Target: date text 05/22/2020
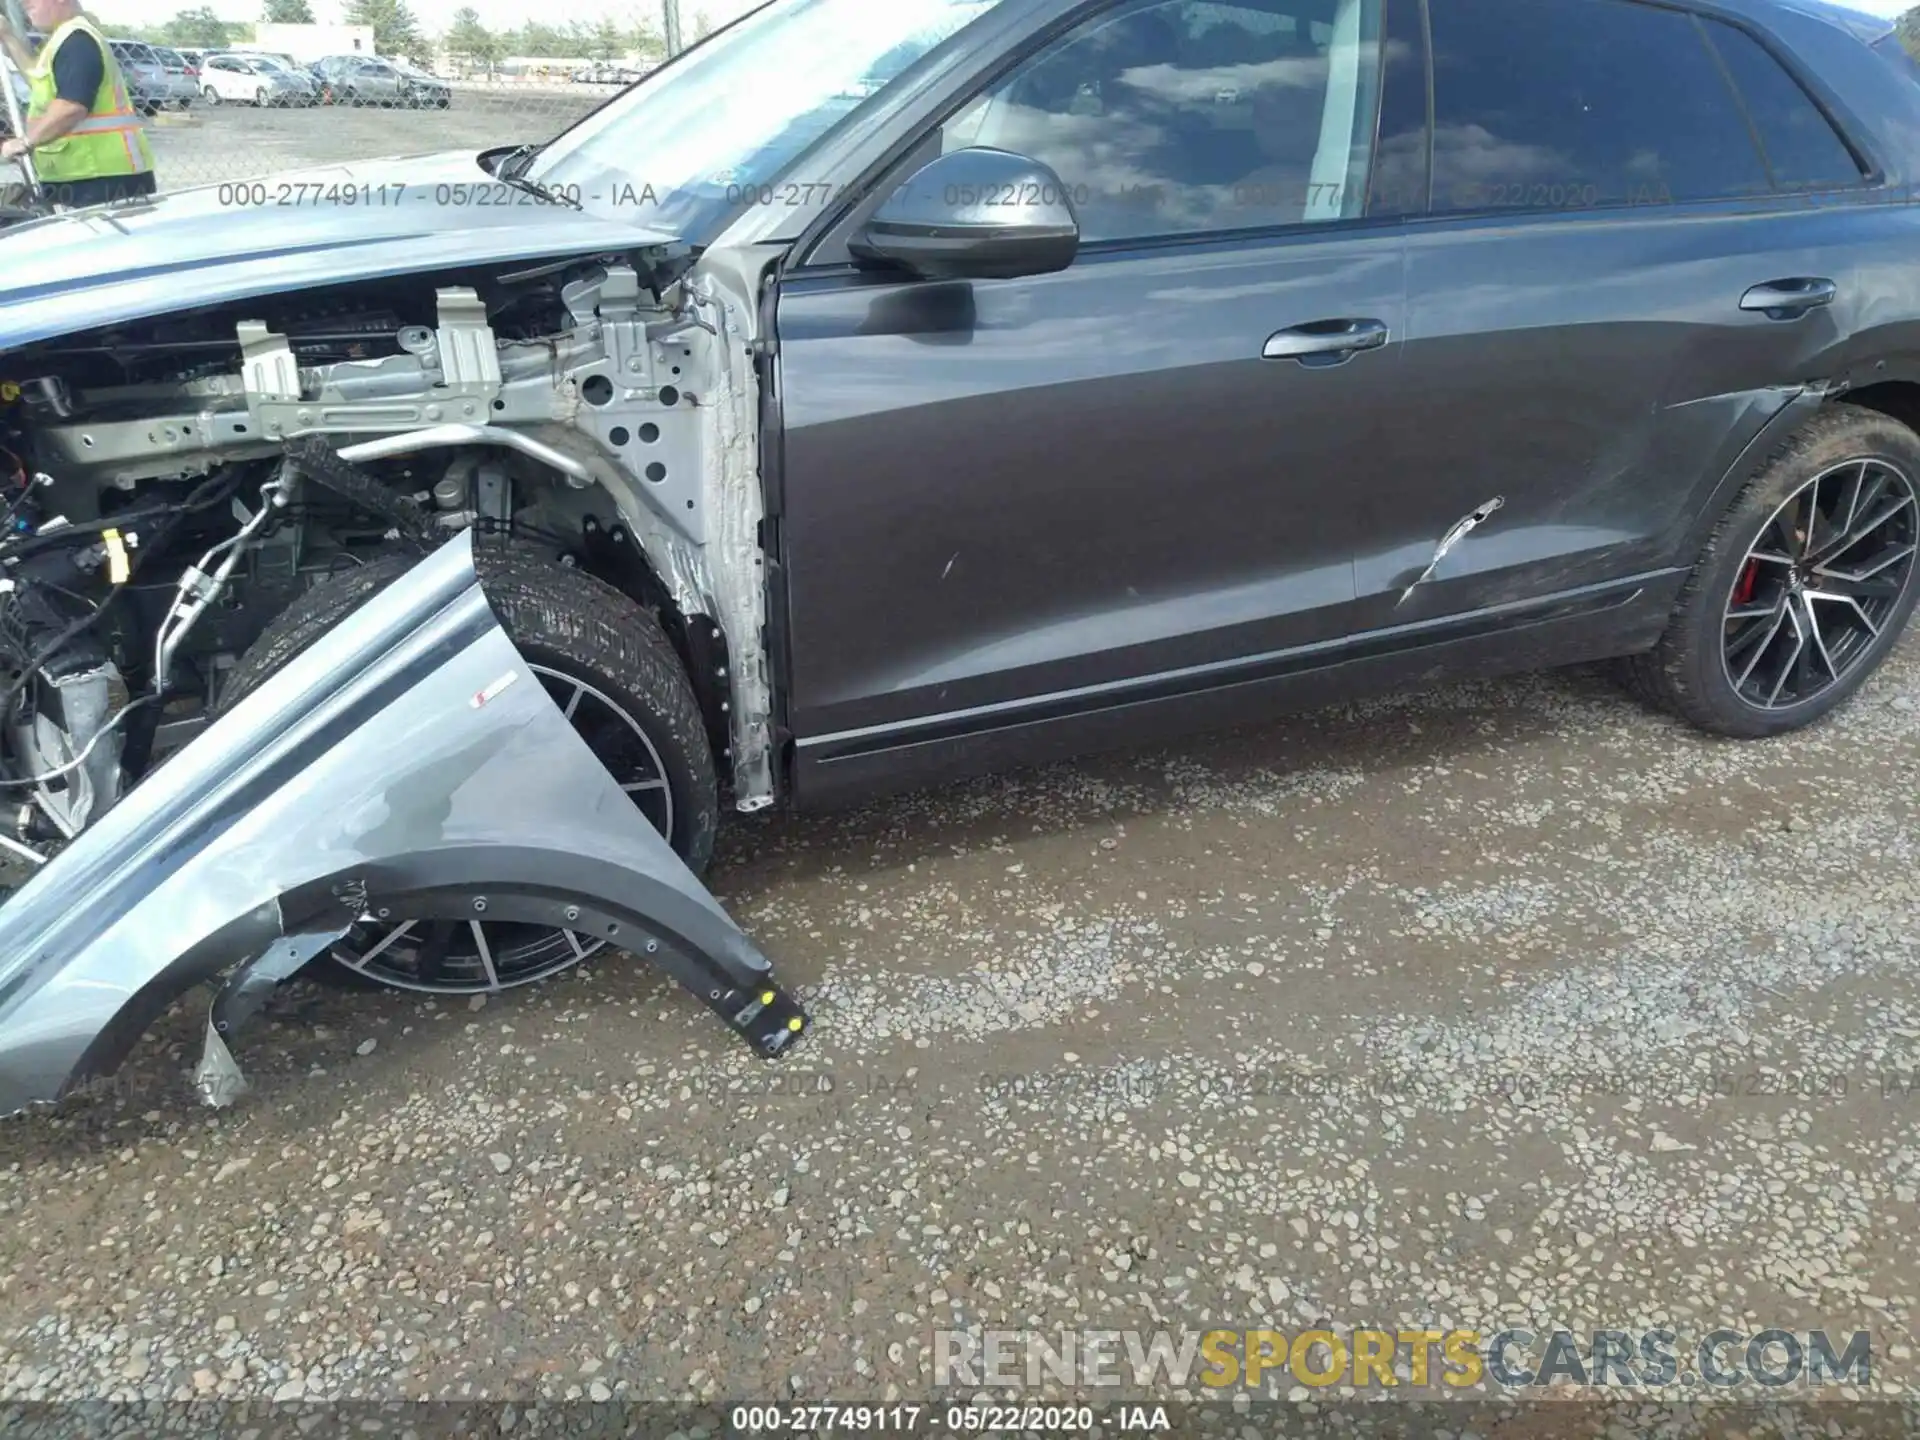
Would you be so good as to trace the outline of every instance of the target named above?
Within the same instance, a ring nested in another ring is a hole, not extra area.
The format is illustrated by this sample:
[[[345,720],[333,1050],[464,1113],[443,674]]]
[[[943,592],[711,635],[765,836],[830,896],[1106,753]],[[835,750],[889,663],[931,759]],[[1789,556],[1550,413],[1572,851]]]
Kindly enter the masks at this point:
[[[1165,1429],[1165,1420],[1155,1421],[1156,1406],[1119,1406],[1097,1412],[1093,1406],[1065,1404],[862,1404],[796,1403],[734,1406],[729,1418],[731,1428],[741,1435],[826,1434],[928,1435],[933,1434],[986,1435],[1005,1433],[1084,1434],[1093,1431],[1097,1419],[1122,1429]]]

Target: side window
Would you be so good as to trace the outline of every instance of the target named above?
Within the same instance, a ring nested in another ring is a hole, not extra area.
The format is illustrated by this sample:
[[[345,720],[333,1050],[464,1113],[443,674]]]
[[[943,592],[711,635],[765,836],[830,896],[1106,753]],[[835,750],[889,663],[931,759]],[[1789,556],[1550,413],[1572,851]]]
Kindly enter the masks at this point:
[[[1624,0],[1431,0],[1435,116],[1433,202],[1434,213],[1514,209],[1569,209],[1673,202],[1768,193],[1772,187],[1745,117],[1704,34],[1690,15]]]
[[[1795,78],[1754,37],[1735,27],[1718,21],[1703,21],[1712,44],[1724,62],[1745,104],[1777,187],[1784,189],[1855,186],[1865,178],[1855,157],[1822,111]]]
[[[941,137],[943,152],[976,145],[1014,150],[1049,164],[1063,181],[1088,242],[1185,235],[1350,218],[1363,214],[1379,97],[1382,0],[1152,0],[1105,11],[1030,58],[947,122]]]
[[[1383,79],[1378,135],[1366,211],[1370,217],[1424,214],[1428,201],[1429,167],[1427,62],[1424,18],[1417,0],[1387,0],[1381,62]]]

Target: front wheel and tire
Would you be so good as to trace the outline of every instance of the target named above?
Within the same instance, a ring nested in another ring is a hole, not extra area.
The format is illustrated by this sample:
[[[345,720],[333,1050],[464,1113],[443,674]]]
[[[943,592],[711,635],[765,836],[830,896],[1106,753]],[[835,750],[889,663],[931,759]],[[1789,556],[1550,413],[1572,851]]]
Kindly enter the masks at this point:
[[[1920,434],[1880,412],[1843,404],[1821,412],[1788,442],[1748,485],[1714,533],[1689,579],[1668,629],[1655,649],[1628,662],[1630,678],[1645,696],[1710,733],[1755,739],[1794,731],[1823,718],[1855,693],[1897,643],[1920,597]]]
[[[712,753],[699,706],[679,659],[654,617],[598,579],[504,547],[476,546],[475,557],[486,595],[507,634],[562,711],[640,811],[697,875],[711,859],[718,823],[718,792]],[[477,921],[464,916],[395,926],[368,921],[358,927],[311,972],[320,978],[428,993],[484,993],[536,982],[570,968],[605,947],[591,936],[532,925]],[[410,556],[390,556],[322,582],[282,613],[245,654],[219,701],[226,711],[416,562]]]

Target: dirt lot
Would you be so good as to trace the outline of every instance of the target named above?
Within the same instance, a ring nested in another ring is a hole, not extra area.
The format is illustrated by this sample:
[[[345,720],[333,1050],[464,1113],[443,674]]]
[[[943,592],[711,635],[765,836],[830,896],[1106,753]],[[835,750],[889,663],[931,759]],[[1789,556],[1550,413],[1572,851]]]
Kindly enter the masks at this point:
[[[184,116],[166,114],[148,123],[148,133],[163,190],[263,176],[284,170],[385,155],[486,147],[547,138],[602,102],[612,92],[598,87],[556,87],[522,90],[458,89],[447,111],[334,107],[288,110],[231,105],[211,108],[199,103]]]
[[[121,1092],[0,1128],[0,1396],[926,1396],[936,1327],[1306,1326],[1528,1327],[1871,1331],[1874,1389],[1907,1390],[1914,1378],[1920,1033],[1920,638],[1847,711],[1810,736],[1752,747],[1711,742],[1642,710],[1585,669],[1331,711],[1182,747],[973,784],[829,819],[738,824],[723,848],[716,886],[818,1015],[805,1050],[778,1068],[754,1062],[695,1004],[627,958],[476,1008],[294,988],[241,1050],[259,1089],[232,1113],[200,1111],[185,1085],[201,1015],[183,1010],[145,1047]]]

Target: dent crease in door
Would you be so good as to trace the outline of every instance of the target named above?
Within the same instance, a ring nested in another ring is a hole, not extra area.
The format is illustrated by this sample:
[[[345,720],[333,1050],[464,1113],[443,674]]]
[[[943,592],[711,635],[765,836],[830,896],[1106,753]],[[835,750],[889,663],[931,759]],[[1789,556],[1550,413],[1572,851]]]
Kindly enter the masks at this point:
[[[774,981],[769,963],[628,799],[531,673],[486,603],[466,533],[446,544],[303,653],[166,763],[0,907],[0,1114],[55,1100],[113,1071],[154,1016],[189,987],[240,966],[215,1003],[200,1088],[215,1103],[237,1088],[224,1030],[257,1007],[262,982],[276,982],[365,916],[388,923],[471,914],[586,933],[660,964],[766,1058],[782,1055],[805,1029],[805,1015]]]

